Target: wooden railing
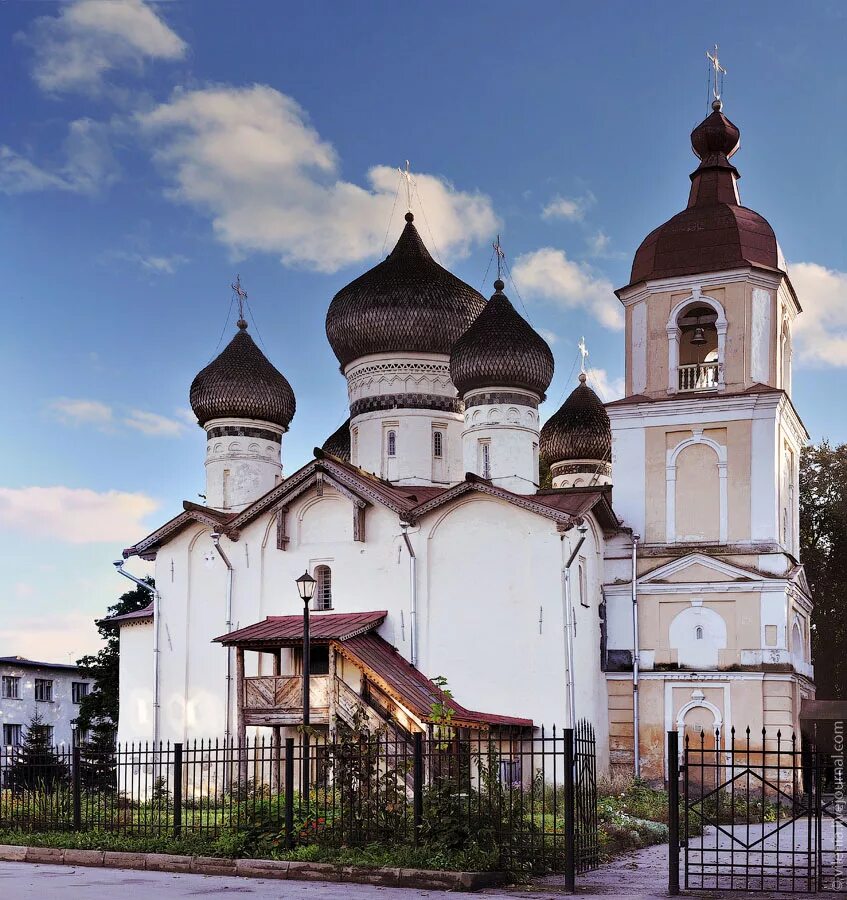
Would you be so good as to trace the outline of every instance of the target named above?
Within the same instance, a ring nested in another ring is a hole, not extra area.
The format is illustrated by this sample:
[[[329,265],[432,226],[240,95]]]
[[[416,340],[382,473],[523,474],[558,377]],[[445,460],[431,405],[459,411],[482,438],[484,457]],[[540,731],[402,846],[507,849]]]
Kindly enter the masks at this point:
[[[709,362],[678,366],[679,378],[679,392],[692,391],[716,390],[718,386],[718,372],[719,362]]]
[[[262,676],[245,678],[245,712],[249,724],[299,724],[302,720],[303,712],[302,695],[303,683],[302,676]],[[310,679],[310,707],[311,719],[314,724],[324,724],[328,721],[330,701],[330,678],[326,675],[312,675]],[[273,717],[275,721],[271,722],[269,717]]]

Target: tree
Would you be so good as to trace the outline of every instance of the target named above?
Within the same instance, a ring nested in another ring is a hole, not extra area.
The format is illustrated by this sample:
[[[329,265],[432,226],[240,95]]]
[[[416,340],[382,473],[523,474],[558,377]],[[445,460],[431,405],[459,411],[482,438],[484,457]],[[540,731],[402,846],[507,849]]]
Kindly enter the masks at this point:
[[[69,768],[51,744],[50,728],[43,723],[40,714],[36,712],[25,731],[23,743],[15,749],[11,764],[7,770],[4,782],[5,786],[13,789],[51,791],[69,781]]]
[[[81,730],[88,731],[96,725],[107,726],[114,732],[117,728],[119,705],[119,631],[107,622],[101,622],[97,627],[106,645],[95,655],[87,655],[76,661],[82,674],[93,680],[93,690],[81,700],[79,714],[75,721]],[[148,606],[152,598],[150,592],[139,586],[121,595],[114,605],[108,607],[106,616],[110,617],[140,610]],[[148,577],[144,581],[153,588],[154,580]]]
[[[814,604],[811,633],[813,658],[818,695],[826,699],[847,699],[847,444],[833,446],[825,439],[821,444],[808,446],[802,453],[800,471],[800,527],[801,557],[812,592]]]

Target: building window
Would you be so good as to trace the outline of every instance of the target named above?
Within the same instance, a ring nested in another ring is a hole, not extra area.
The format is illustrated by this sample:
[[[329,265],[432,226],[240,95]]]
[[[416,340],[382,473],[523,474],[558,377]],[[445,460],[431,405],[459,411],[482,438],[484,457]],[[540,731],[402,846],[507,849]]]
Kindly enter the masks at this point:
[[[90,684],[85,682],[72,682],[72,702],[77,705],[81,703],[83,697],[89,696],[90,690]]]
[[[41,725],[40,728],[43,729],[43,733],[45,736],[47,745],[51,747],[55,746],[55,733],[53,725]]]
[[[332,580],[330,567],[326,565],[319,565],[314,570],[314,576],[317,583],[313,601],[313,609],[319,611],[332,609]]]
[[[53,702],[53,681],[46,679],[35,679],[35,700],[42,702]]]
[[[443,457],[443,433],[440,431],[433,431],[433,454],[434,458],[439,459]]]
[[[17,747],[21,745],[22,741],[22,726],[19,724],[4,724],[2,733],[3,741],[3,746],[8,747]]]
[[[387,432],[387,456],[391,458],[396,456],[396,433],[393,429]]]
[[[486,479],[491,479],[491,467],[490,444],[489,440],[481,440],[478,445],[479,447],[479,474]]]
[[[522,778],[521,763],[519,759],[506,759],[500,761],[500,779],[502,784],[514,786],[520,786],[522,782]]]
[[[704,634],[703,627],[698,625],[695,629],[695,640],[703,640]]]
[[[2,699],[21,699],[20,688],[20,677],[16,676],[2,676]]]

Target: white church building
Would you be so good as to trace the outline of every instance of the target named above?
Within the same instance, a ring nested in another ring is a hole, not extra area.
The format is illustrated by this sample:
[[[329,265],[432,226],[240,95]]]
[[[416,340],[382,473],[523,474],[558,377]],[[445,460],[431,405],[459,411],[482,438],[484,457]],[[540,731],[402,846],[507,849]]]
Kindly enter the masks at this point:
[[[291,384],[255,345],[242,318],[229,345],[193,380],[190,403],[206,436],[206,506],[185,501],[181,512],[123,553],[155,561],[156,598],[148,609],[111,620],[120,630],[120,741],[279,735],[302,722],[302,606],[294,582],[305,570],[318,581],[311,607],[311,725],[330,730],[362,703],[375,721],[390,720],[411,731],[427,731],[442,691],[432,678],[447,679],[455,727],[515,733],[587,719],[597,729],[599,769],[633,766],[636,730],[644,776],[660,780],[665,770],[664,733],[673,728],[725,742],[731,726],[789,732],[797,726],[801,699],[814,696],[809,644],[811,600],[798,557],[798,465],[806,433],[791,401],[791,332],[800,308],[772,229],[762,216],[740,205],[734,156],[740,137],[718,102],[690,137],[698,159],[687,207],[649,235],[636,252],[630,283],[617,292],[626,314],[626,397],[605,406],[582,377],[562,407],[542,425],[540,411],[555,368],[552,351],[509,302],[498,279],[489,301],[431,259],[410,214],[391,255],[334,295],[325,328],[347,382],[350,417],[303,468],[290,473],[284,467],[283,439],[296,414]]]

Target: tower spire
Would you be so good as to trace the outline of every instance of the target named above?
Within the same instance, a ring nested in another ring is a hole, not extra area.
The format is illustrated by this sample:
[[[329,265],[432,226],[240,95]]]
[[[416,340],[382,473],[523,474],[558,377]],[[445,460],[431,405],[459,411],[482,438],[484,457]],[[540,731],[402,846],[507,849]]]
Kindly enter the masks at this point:
[[[706,50],[706,56],[710,61],[713,71],[713,84],[712,88],[713,96],[712,108],[718,111],[722,108],[721,89],[723,80],[722,76],[725,75],[727,70],[720,64],[718,54],[718,45],[714,44],[714,55]]]
[[[247,328],[247,322],[244,316],[244,304],[248,297],[247,293],[243,288],[240,281],[240,274],[237,274],[236,279],[231,285],[233,292],[238,303],[239,313],[239,318],[237,324],[238,328],[243,330]]]
[[[502,248],[500,240],[500,236],[498,233],[496,240],[492,245],[496,256],[497,272],[497,281],[500,285],[495,284],[495,289],[503,290],[504,285],[502,278],[502,269],[505,259],[505,253]]]
[[[410,161],[407,159],[405,163],[405,169],[401,168],[398,168],[399,173],[405,184],[405,188],[407,203],[407,214],[411,214],[412,210],[412,197],[414,182],[410,170]]]
[[[581,356],[580,373],[579,379],[583,384],[586,380],[586,360],[589,355],[589,351],[588,351],[584,336],[583,335],[578,343],[578,349]]]

